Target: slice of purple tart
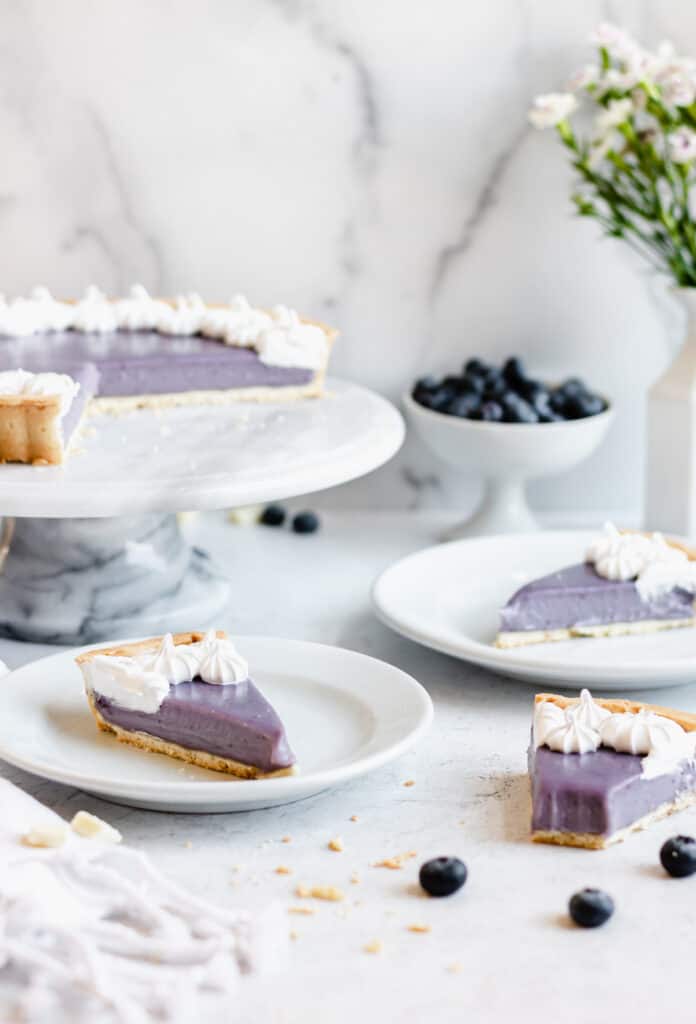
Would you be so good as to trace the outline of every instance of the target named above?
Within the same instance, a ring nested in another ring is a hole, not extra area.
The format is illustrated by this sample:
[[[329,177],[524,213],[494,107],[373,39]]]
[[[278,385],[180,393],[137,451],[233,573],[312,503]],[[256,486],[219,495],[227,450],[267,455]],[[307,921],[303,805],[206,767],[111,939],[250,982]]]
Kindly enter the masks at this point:
[[[171,634],[121,646],[92,650],[77,656],[91,710],[100,729],[114,734],[118,740],[142,749],[166,755],[204,767],[248,779],[289,774],[294,770],[295,760],[280,717],[249,676],[249,667],[224,632],[211,630],[205,634],[198,632]]]
[[[696,554],[678,543],[666,540],[660,535],[623,532],[608,524],[604,532],[589,548],[585,562],[571,565],[532,581],[515,592],[500,611],[500,622],[496,645],[505,648],[578,637],[596,637],[644,633],[694,625],[694,594],[696,590]]]
[[[595,699],[584,689],[578,700],[551,694],[536,695],[529,762],[532,796],[532,839],[536,842],[599,849],[623,840],[627,835],[696,802],[696,715],[630,700]]]

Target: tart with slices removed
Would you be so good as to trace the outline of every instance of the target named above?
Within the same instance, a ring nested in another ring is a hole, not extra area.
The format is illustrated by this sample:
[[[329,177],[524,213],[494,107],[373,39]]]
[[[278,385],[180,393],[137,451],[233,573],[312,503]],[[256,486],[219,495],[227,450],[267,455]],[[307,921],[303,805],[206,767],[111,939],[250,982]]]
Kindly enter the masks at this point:
[[[248,779],[291,774],[296,762],[280,717],[249,676],[249,666],[223,631],[170,634],[130,644],[90,650],[75,658],[84,678],[87,699],[99,729],[114,734],[118,740],[147,751],[165,755],[209,769]]]
[[[532,839],[537,842],[597,849],[602,849],[672,813],[696,803],[696,715],[636,701],[613,699],[594,699],[586,689],[575,699],[552,694],[538,694],[535,699],[532,740],[529,752],[529,770],[532,794]]]
[[[496,646],[506,648],[578,637],[598,637],[646,633],[694,625],[694,595],[696,591],[696,553],[679,542],[667,540],[659,533],[645,534],[621,531],[608,523],[602,534],[591,544],[584,562],[565,567],[530,582],[515,592],[502,609]]]
[[[239,295],[225,305],[208,305],[196,294],[172,300],[152,298],[142,286],[135,285],[127,298],[110,300],[96,288],[89,288],[82,299],[74,302],[58,301],[44,288],[35,289],[29,298],[17,298],[8,303],[0,297],[0,461],[59,465],[68,454],[83,414],[126,413],[139,408],[162,408],[185,405],[217,405],[240,401],[268,402],[297,400],[321,395],[335,331],[325,325],[299,317],[295,311],[280,305],[269,311],[253,307]]]

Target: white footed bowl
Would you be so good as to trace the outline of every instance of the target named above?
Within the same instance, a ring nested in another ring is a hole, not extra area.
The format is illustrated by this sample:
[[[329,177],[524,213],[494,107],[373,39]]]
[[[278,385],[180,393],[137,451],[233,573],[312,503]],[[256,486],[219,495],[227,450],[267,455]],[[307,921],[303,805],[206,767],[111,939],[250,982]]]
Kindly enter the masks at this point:
[[[581,419],[562,422],[530,424],[498,423],[469,420],[434,411],[422,406],[408,392],[401,398],[408,423],[434,454],[447,463],[463,472],[480,474],[487,483],[483,501],[471,519],[448,532],[447,539],[534,530],[539,527],[525,498],[524,485],[527,480],[566,471],[590,456],[603,440],[613,419],[613,409],[610,403],[604,412]]]

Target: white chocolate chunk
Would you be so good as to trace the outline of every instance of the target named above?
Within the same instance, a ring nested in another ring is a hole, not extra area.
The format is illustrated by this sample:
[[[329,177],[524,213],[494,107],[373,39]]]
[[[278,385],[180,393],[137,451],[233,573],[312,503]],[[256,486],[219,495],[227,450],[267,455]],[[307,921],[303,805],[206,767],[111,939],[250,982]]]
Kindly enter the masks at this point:
[[[121,833],[106,822],[94,815],[83,810],[76,813],[70,824],[74,832],[84,838],[95,839],[110,843],[119,843],[122,839]]]
[[[68,834],[66,825],[62,822],[57,822],[38,825],[33,826],[25,833],[21,837],[21,841],[23,845],[36,848],[55,848],[61,846],[66,840]]]

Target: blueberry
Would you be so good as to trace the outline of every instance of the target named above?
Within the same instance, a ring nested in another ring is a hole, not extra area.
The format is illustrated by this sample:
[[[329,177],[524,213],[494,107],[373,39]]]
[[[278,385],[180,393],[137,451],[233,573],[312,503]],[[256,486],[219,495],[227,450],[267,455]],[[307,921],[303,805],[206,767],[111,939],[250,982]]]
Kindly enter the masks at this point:
[[[486,401],[481,407],[481,420],[489,422],[499,422],[503,420],[503,409],[499,402],[491,400],[492,401]]]
[[[604,924],[612,915],[614,911],[614,903],[611,897],[600,889],[586,888],[573,895],[569,902],[569,915],[578,926],[585,928],[593,928]]]
[[[530,401],[530,403],[539,417],[540,422],[556,422],[562,420],[564,417],[554,410],[551,403],[551,397],[547,391],[543,391],[536,394]]]
[[[569,378],[560,385],[559,390],[568,397],[575,396],[582,393],[586,393],[587,389],[584,383],[581,379],[575,377],[573,378]]]
[[[485,380],[484,375],[478,375],[467,372],[462,376],[462,384],[472,390],[474,390],[479,393],[483,392],[485,384]]]
[[[452,388],[441,385],[438,389],[433,392],[425,392],[413,397],[422,405],[436,411],[442,411],[451,401],[456,396],[457,392]]]
[[[282,505],[276,504],[271,504],[264,508],[259,518],[259,522],[264,525],[271,526],[281,526],[285,522],[286,516],[286,510]]]
[[[567,419],[580,419],[595,415],[605,410],[605,403],[599,396],[586,393],[587,392],[581,392],[576,395],[572,395],[567,398],[564,407],[564,414]]]
[[[483,380],[484,384],[483,392],[485,397],[491,399],[498,399],[504,394],[508,386],[500,370],[493,368],[486,375]]]
[[[484,376],[489,369],[489,365],[480,359],[478,358],[470,358],[465,364],[463,368],[464,375]]]
[[[511,423],[535,423],[539,422],[539,416],[532,406],[522,398],[514,392],[508,391],[502,396],[501,401],[505,421]]]
[[[548,396],[548,391],[544,384],[539,381],[528,379],[523,379],[516,382],[512,385],[514,390],[520,395],[528,401],[533,404],[534,399],[542,395]]]
[[[668,839],[660,849],[660,858],[662,865],[669,875],[676,878],[688,877],[696,872],[696,841],[693,837],[680,835]]]
[[[445,410],[448,414],[463,418],[467,418],[476,410],[480,407],[480,395],[472,391],[466,391],[455,396],[448,404]]]
[[[564,392],[559,388],[554,390],[550,393],[549,404],[553,412],[565,418],[565,413],[566,405],[568,400]]]
[[[451,895],[460,889],[467,880],[467,867],[461,860],[455,857],[439,857],[425,862],[420,869],[419,876],[420,886],[433,897],[442,897]]]
[[[509,384],[516,384],[526,379],[526,375],[522,361],[517,357],[511,357],[504,362],[502,369],[502,373]]]
[[[417,380],[414,386],[414,395],[416,391],[435,391],[439,387],[441,382],[440,379],[432,375],[427,375]]]
[[[316,532],[319,528],[320,524],[320,520],[316,513],[309,511],[304,511],[295,515],[292,521],[292,528],[295,533],[302,534],[307,534]]]

